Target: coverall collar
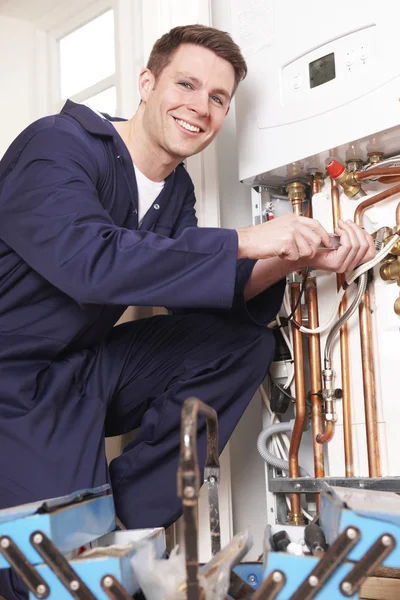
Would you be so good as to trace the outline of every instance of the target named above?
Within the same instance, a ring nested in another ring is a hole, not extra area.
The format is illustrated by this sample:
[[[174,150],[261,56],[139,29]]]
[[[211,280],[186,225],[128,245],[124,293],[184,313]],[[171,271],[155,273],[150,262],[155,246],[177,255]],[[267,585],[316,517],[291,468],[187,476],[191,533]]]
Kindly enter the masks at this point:
[[[67,100],[61,111],[61,114],[65,114],[71,116],[83,126],[85,130],[94,135],[106,136],[112,138],[114,134],[108,123],[104,120],[90,108],[85,105],[76,103],[70,100]],[[123,121],[124,119],[112,117],[105,113],[104,114],[106,119],[114,121]]]

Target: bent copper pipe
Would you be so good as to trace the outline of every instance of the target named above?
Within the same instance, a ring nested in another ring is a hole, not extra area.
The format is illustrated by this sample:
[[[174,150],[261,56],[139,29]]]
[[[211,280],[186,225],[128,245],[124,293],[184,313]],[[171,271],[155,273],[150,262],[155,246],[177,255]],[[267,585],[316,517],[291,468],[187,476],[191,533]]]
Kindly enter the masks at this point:
[[[378,177],[384,179],[388,177],[396,177],[400,176],[400,169],[393,167],[379,167],[375,168],[372,168],[365,171],[360,171],[354,172],[354,179],[358,182],[370,179],[374,177]]]
[[[294,360],[296,409],[295,422],[291,438],[289,453],[289,477],[294,478],[299,477],[299,469],[298,456],[306,414],[306,399],[304,369],[304,358],[302,342],[302,334],[297,328],[293,328],[293,340]],[[296,282],[291,284],[291,300],[292,310],[298,302],[297,308],[294,312],[294,318],[298,323],[302,323],[302,317],[300,300],[300,284]],[[300,498],[300,494],[291,494],[290,497],[291,508],[290,521],[296,524],[301,524],[302,520]]]
[[[317,441],[320,445],[321,444],[327,443],[331,441],[334,435],[335,427],[335,423],[332,421],[327,421],[326,424],[326,428],[324,433],[317,436]]]
[[[381,473],[378,428],[375,374],[375,366],[373,346],[372,327],[370,295],[367,289],[359,308],[360,335],[361,347],[365,412],[366,420],[367,447],[369,470],[370,477],[380,477]],[[396,185],[373,196],[360,203],[355,212],[354,217],[354,222],[361,226],[364,213],[370,207],[396,194],[400,193],[400,185]]]
[[[352,425],[351,394],[350,365],[349,340],[348,325],[346,322],[340,330],[340,349],[341,365],[343,422],[345,469],[346,478],[354,476],[354,459],[353,448]],[[331,178],[331,196],[333,223],[335,229],[341,216],[340,201],[340,192],[337,182]],[[339,317],[341,317],[347,309],[347,299],[345,294],[339,308]],[[337,290],[341,289],[345,280],[344,274],[337,274]],[[331,436],[325,441],[331,441],[334,431],[334,425],[333,426]],[[318,443],[324,443],[324,439],[320,439]]]
[[[317,436],[323,432],[322,412],[321,403],[318,394],[322,387],[321,376],[321,365],[320,338],[319,334],[312,334],[308,336],[310,365],[311,400],[312,410],[312,422],[315,477],[324,477],[324,450],[322,446],[317,443]],[[306,301],[308,309],[308,317],[310,330],[319,327],[318,318],[318,304],[316,283],[314,279],[308,279],[306,287]]]

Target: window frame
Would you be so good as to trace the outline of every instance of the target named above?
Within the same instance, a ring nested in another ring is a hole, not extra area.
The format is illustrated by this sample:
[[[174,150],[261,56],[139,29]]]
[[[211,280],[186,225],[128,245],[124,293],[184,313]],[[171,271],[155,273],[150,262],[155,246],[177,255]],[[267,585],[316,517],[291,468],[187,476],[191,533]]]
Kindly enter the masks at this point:
[[[111,87],[116,87],[117,105],[116,109],[118,114],[119,104],[119,95],[120,83],[119,67],[117,57],[117,13],[114,0],[98,0],[95,3],[83,8],[76,13],[71,15],[64,20],[61,25],[59,21],[50,28],[48,32],[49,81],[49,106],[50,112],[59,112],[64,104],[66,100],[61,98],[61,86],[60,53],[59,40],[79,29],[110,10],[114,12],[115,68],[115,72],[111,75],[80,91],[69,97],[75,102],[80,103],[93,96],[106,90]]]

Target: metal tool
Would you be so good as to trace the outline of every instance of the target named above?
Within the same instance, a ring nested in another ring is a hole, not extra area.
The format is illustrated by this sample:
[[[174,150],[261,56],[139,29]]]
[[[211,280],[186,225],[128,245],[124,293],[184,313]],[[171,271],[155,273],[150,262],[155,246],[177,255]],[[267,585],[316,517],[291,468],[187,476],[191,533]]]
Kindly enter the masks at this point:
[[[396,541],[393,535],[387,533],[380,536],[379,538],[356,564],[346,577],[340,584],[340,589],[343,595],[349,597],[353,596],[356,593],[367,578],[396,547]]]
[[[49,587],[45,581],[20,549],[9,536],[4,535],[0,537],[0,552],[19,576],[34,596],[40,599],[44,599],[48,597],[50,593]]]
[[[329,234],[330,245],[327,247],[321,243],[317,250],[335,250],[339,248],[340,246],[340,236],[332,234]]]
[[[230,578],[230,585],[228,591],[229,596],[235,600],[252,600],[254,593],[254,588],[251,586],[233,571],[231,571]]]
[[[315,567],[302,583],[295,593],[291,596],[290,600],[310,600],[316,596],[338,567],[343,563],[351,549],[357,544],[361,537],[361,534],[358,528],[352,526],[346,528],[327,551]]]
[[[36,531],[31,534],[30,539],[31,544],[58,578],[71,595],[75,600],[96,600],[96,598],[71,566],[67,559],[61,553],[49,538],[41,531]]]
[[[187,586],[187,600],[198,600],[201,591],[198,576],[198,499],[200,487],[200,473],[198,464],[196,443],[197,439],[197,420],[199,414],[206,417],[207,435],[207,452],[204,473],[204,477],[208,484],[210,511],[210,524],[212,551],[215,555],[221,548],[220,533],[218,491],[219,475],[220,470],[218,450],[218,424],[216,411],[196,398],[189,398],[184,402],[182,410],[180,455],[180,462],[177,474],[177,480],[178,496],[182,498],[183,504],[184,531],[186,560]]]
[[[200,570],[200,574],[207,582],[207,593],[213,597],[218,595],[219,591],[225,580],[227,585],[230,579],[230,584],[228,592],[235,600],[243,600],[246,598],[251,598],[255,590],[232,571],[232,570],[248,552],[251,548],[253,543],[249,532],[245,532],[237,535],[217,554],[206,564]]]
[[[254,600],[274,600],[280,591],[286,583],[286,578],[283,572],[279,570],[273,570],[270,574],[260,587],[254,596]]]

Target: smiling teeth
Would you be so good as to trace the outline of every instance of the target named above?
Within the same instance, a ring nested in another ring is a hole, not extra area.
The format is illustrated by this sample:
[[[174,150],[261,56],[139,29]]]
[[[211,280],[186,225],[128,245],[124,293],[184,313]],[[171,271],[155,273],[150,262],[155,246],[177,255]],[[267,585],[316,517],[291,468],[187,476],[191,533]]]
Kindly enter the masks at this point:
[[[179,124],[186,129],[193,132],[200,132],[200,128],[198,127],[196,127],[182,120],[177,119],[178,124]]]

